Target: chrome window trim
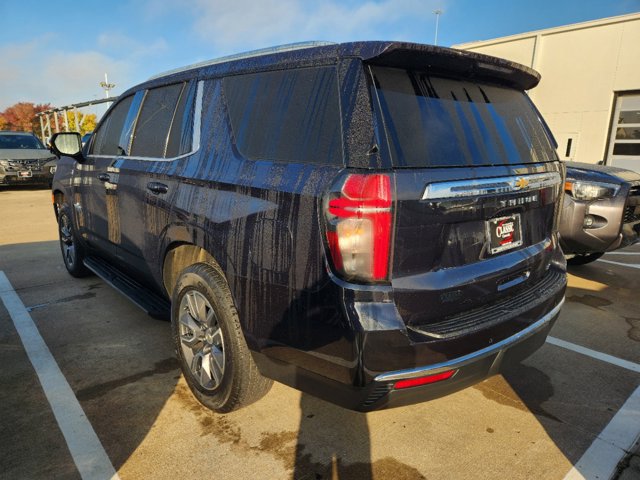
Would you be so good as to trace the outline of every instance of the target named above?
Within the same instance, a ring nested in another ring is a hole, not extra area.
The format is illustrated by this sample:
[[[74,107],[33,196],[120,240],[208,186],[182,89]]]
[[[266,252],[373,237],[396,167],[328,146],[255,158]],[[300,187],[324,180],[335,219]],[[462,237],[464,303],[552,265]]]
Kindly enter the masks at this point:
[[[454,369],[459,369],[479,361],[492,355],[497,355],[511,347],[523,341],[541,330],[547,326],[559,312],[565,300],[563,296],[561,301],[549,312],[530,326],[522,330],[516,334],[488,347],[458,358],[445,362],[428,366],[411,369],[388,372],[375,377],[373,381],[380,382],[388,382],[427,376]]]
[[[141,161],[168,162],[182,159],[197,153],[200,148],[202,103],[203,97],[203,90],[204,80],[199,80],[197,86],[194,113],[194,121],[192,137],[192,150],[186,153],[175,157],[166,158],[160,157],[145,157],[117,155],[98,155],[92,154],[86,156],[89,158],[107,158],[133,160]]]
[[[557,172],[549,172],[549,173],[507,176],[503,177],[431,183],[427,185],[421,199],[423,200],[446,199],[492,195],[499,194],[524,192],[544,188],[558,186],[561,182],[561,175]]]

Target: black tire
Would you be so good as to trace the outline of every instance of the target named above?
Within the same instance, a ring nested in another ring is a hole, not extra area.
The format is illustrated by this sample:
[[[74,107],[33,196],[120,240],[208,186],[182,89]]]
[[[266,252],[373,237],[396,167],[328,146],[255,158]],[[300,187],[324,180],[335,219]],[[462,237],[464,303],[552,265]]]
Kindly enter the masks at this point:
[[[210,265],[199,263],[186,268],[179,278],[173,291],[171,313],[172,332],[182,372],[194,396],[206,407],[219,413],[226,413],[248,405],[260,399],[270,390],[273,382],[260,374],[248,348],[243,334],[236,309],[226,280],[221,270]]]
[[[73,276],[79,278],[85,277],[91,275],[91,271],[87,269],[83,262],[85,255],[82,245],[78,243],[72,216],[68,205],[61,205],[59,209],[58,220],[58,226],[60,246],[63,259],[67,271]]]
[[[567,263],[572,266],[578,266],[587,264],[597,260],[604,255],[604,252],[597,252],[597,253],[578,255],[571,258],[567,259]]]

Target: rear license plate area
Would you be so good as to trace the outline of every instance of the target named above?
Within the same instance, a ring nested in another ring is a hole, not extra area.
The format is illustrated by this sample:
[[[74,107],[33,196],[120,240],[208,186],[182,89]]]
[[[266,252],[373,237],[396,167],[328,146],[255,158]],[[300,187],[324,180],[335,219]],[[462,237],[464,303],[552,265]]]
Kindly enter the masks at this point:
[[[515,214],[491,219],[486,221],[487,236],[489,240],[489,249],[491,254],[495,254],[521,246],[523,244],[521,226],[521,218],[520,214]]]
[[[32,177],[32,172],[29,170],[25,171],[21,171],[18,173],[19,177],[24,178],[28,178]]]

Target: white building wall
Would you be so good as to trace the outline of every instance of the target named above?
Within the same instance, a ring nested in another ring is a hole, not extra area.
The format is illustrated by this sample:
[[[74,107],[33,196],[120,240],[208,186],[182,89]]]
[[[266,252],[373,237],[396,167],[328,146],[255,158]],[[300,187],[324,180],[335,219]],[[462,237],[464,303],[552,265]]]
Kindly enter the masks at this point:
[[[592,163],[605,159],[608,151],[607,141],[615,102],[616,94],[632,91],[640,92],[640,14],[632,14],[492,40],[458,45],[453,47],[501,57],[527,65],[539,71],[543,77],[540,84],[529,94],[542,113],[559,143],[558,152],[561,158]],[[568,138],[572,139],[570,152],[566,152]]]

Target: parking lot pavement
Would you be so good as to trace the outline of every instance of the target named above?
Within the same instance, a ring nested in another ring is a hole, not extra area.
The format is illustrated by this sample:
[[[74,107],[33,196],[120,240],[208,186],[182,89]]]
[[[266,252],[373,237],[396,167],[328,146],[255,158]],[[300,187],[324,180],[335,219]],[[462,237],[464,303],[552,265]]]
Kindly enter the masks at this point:
[[[408,407],[366,414],[347,411],[279,384],[260,402],[232,414],[219,415],[202,408],[191,396],[179,372],[167,322],[151,319],[97,278],[74,279],[67,275],[61,261],[49,192],[34,190],[0,190],[0,212],[4,221],[0,233],[0,265],[77,400],[119,478],[174,478],[179,475],[207,478],[385,479],[460,478],[560,479],[588,477],[599,455],[607,454],[608,476],[615,474],[615,466],[640,432],[639,414],[633,407],[640,383],[640,340],[640,314],[637,309],[640,274],[640,246],[608,254],[593,264],[571,269],[565,307],[551,334],[556,343],[548,343],[521,364],[478,385],[441,399]],[[79,478],[79,469],[60,425],[65,422],[53,414],[48,391],[44,390],[15,327],[15,315],[0,301],[0,419],[0,478]],[[634,475],[631,466],[622,475]]]

